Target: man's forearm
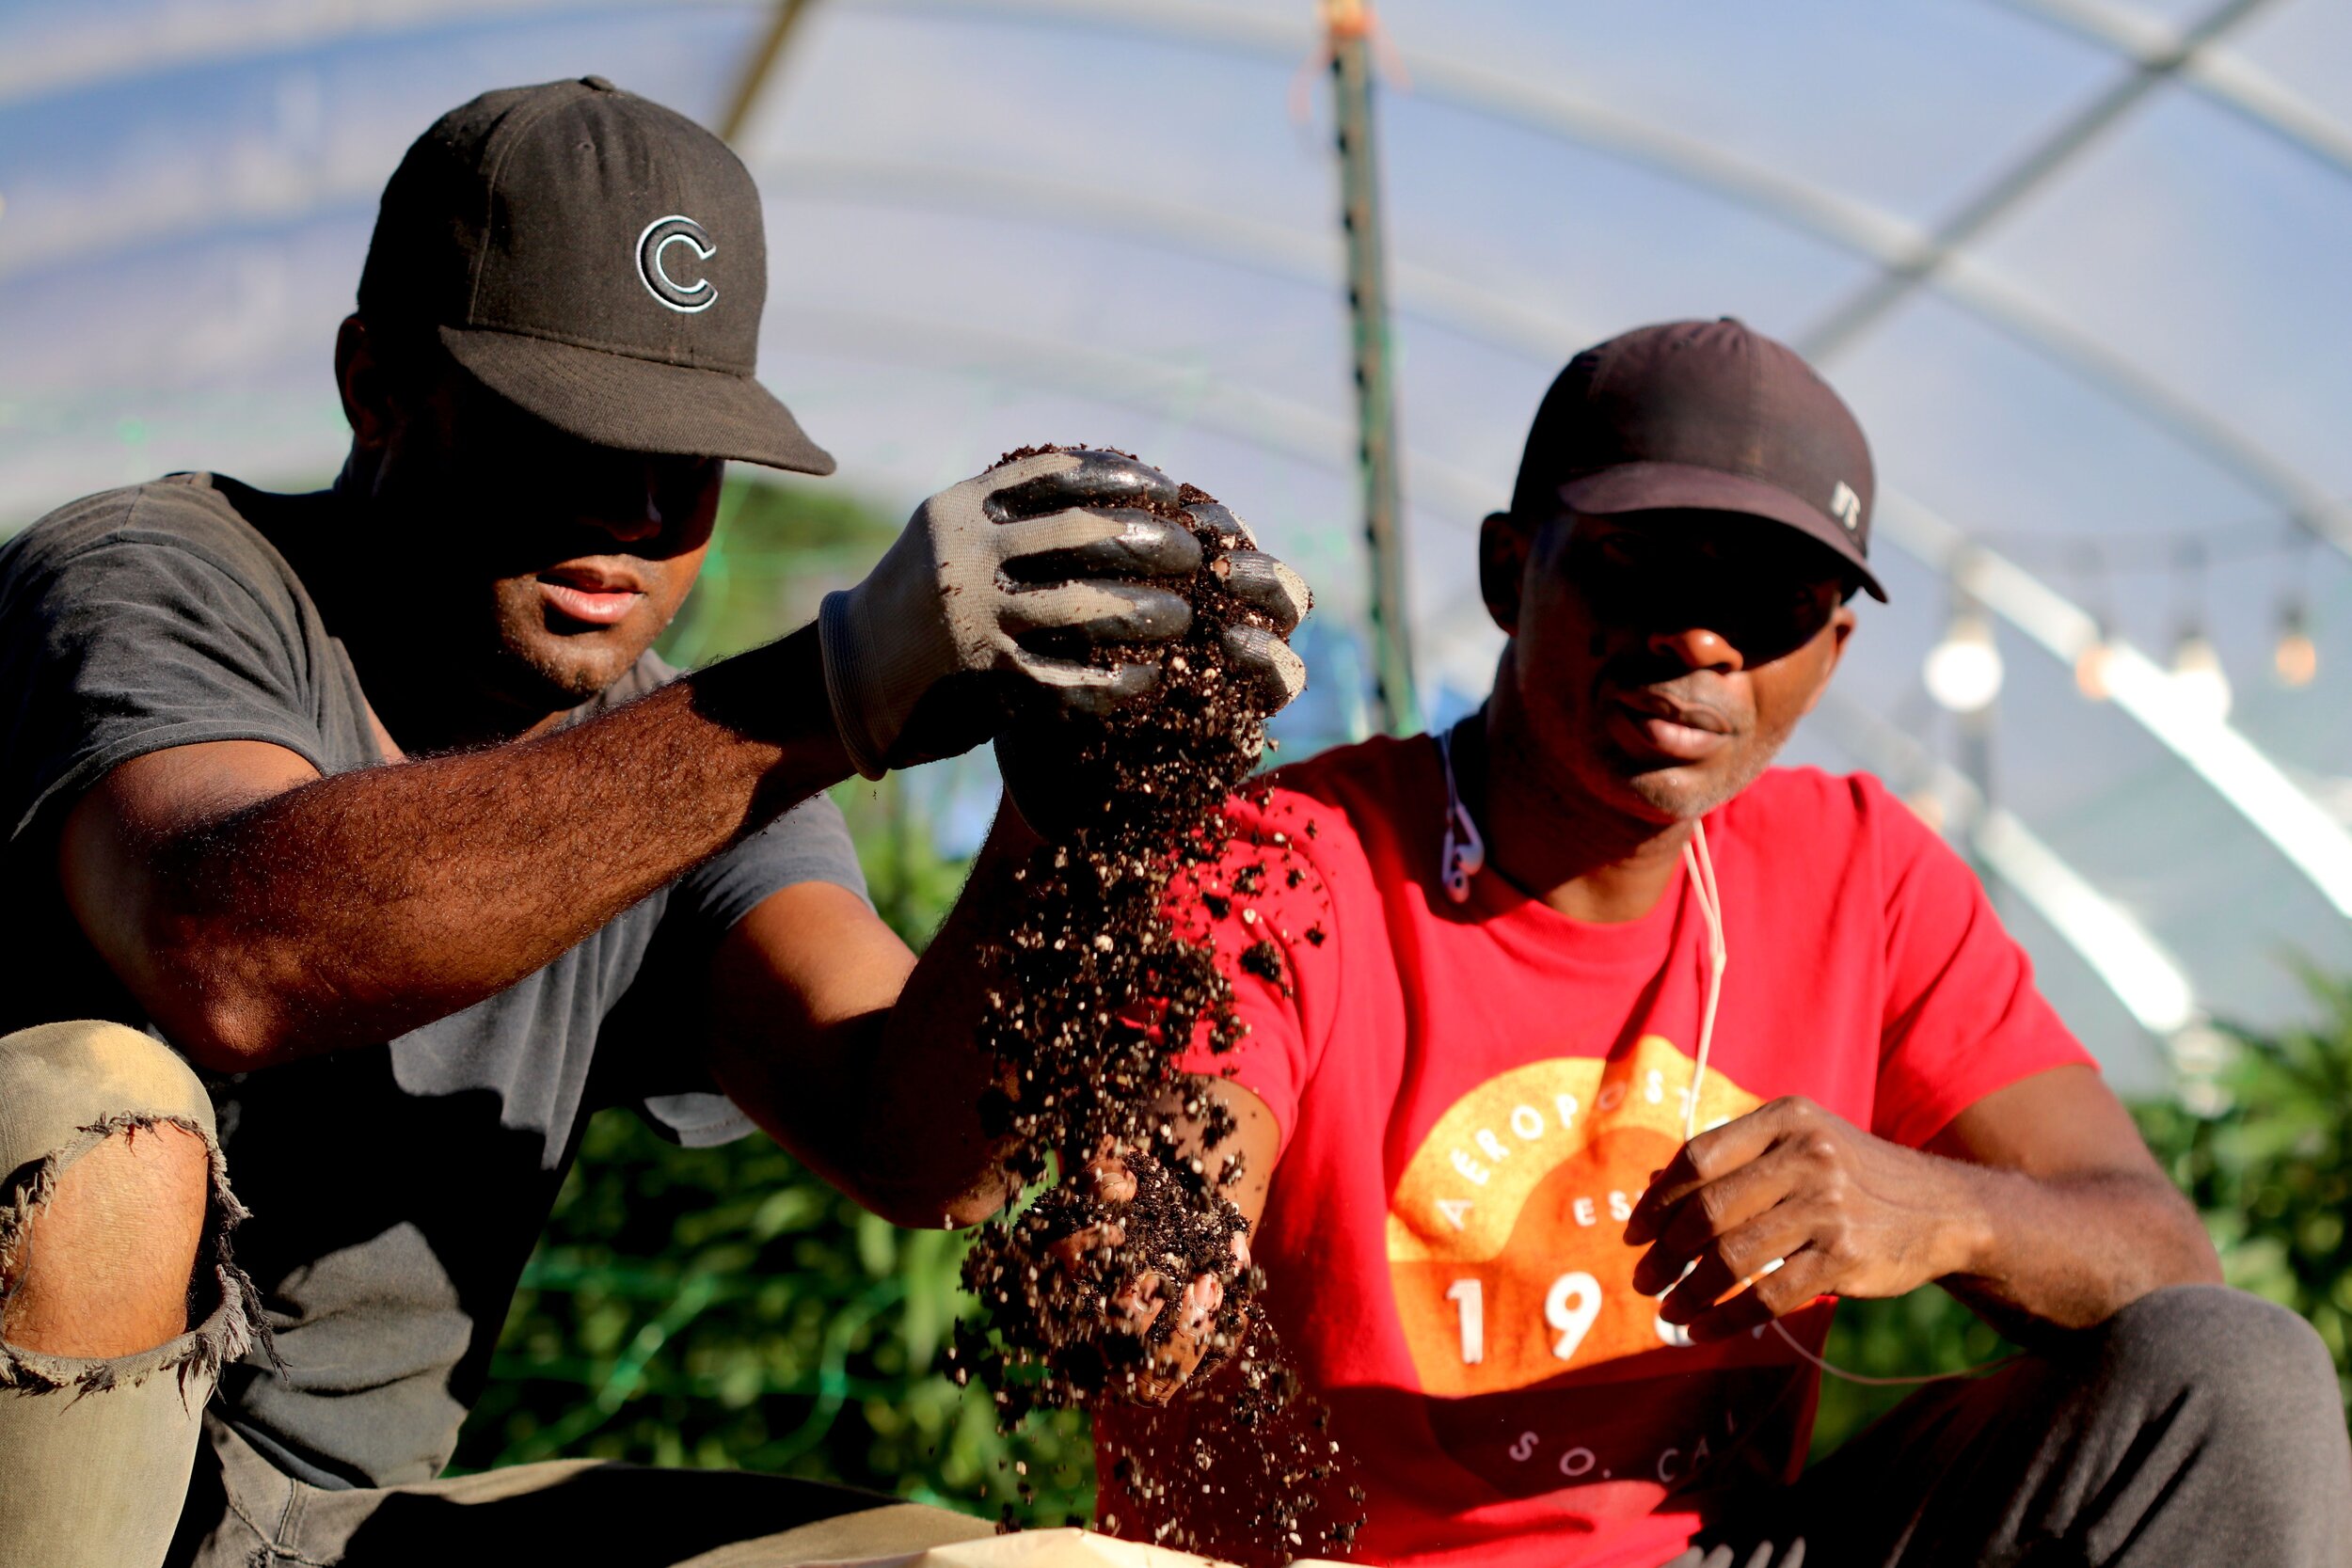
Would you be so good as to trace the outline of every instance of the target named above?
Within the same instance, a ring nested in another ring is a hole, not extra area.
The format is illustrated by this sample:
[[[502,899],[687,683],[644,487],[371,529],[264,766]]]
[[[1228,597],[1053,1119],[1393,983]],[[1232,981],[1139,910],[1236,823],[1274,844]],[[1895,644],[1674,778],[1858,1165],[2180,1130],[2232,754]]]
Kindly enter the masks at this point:
[[[121,871],[147,885],[111,909],[142,927],[101,944],[130,963],[125,978],[174,1038],[206,1066],[244,1069],[389,1037],[470,1006],[543,966],[631,905],[849,770],[828,712],[814,631],[809,630],[684,679],[597,720],[514,745],[336,775],[284,790],[127,856]]]
[[[2089,1066],[2072,1064],[2029,1075],[1965,1107],[1923,1151],[1871,1134],[1803,1097],[1783,1098],[1691,1138],[1637,1200],[1626,1226],[1627,1243],[1647,1249],[1631,1275],[1636,1291],[1664,1293],[1660,1315],[1703,1339],[1730,1338],[1827,1295],[1885,1299],[1940,1281],[2013,1338],[2094,1325],[2153,1289],[2217,1278],[2217,1264],[2197,1217],[2153,1164],[2125,1112]]]
[[[848,1101],[857,1107],[854,1138],[864,1171],[888,1174],[888,1191],[863,1182],[861,1198],[900,1224],[933,1226],[975,1224],[1000,1209],[1019,1190],[1005,1167],[1013,1145],[985,1131],[979,1109],[996,1082],[996,1067],[981,1054],[977,1038],[983,1016],[992,1006],[986,952],[1014,926],[1023,891],[1012,876],[1039,842],[1008,804],[1001,811],[961,897],[926,951],[893,1009],[878,1025],[861,1092]]]
[[[2192,1209],[2162,1179],[2137,1172],[2088,1173],[2044,1177],[1945,1161],[1963,1195],[1956,1232],[1963,1241],[1960,1266],[1941,1281],[2011,1338],[2027,1339],[2044,1328],[2073,1329],[2094,1326],[2141,1296],[2169,1285],[2219,1281],[2218,1262]]]
[[[749,999],[722,1012],[717,1037],[720,1077],[729,1095],[816,1170],[866,1207],[900,1225],[916,1227],[962,1227],[984,1221],[1016,1196],[1014,1138],[989,1132],[980,1109],[1006,1082],[980,1044],[986,1020],[1005,1005],[990,955],[1019,924],[1028,892],[1015,875],[1041,845],[1009,802],[1003,808],[952,911],[911,973],[888,982],[896,999],[802,1032],[795,1050],[778,1048],[773,954],[759,952],[754,914],[723,972],[721,994]]]

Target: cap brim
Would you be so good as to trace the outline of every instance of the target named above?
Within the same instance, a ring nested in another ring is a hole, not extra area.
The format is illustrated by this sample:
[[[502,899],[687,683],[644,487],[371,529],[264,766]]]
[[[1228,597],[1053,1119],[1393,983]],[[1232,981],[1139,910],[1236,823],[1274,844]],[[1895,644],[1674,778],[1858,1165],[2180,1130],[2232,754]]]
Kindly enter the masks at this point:
[[[1757,478],[1691,465],[1659,462],[1641,462],[1617,466],[1568,481],[1558,490],[1562,501],[1573,512],[1599,515],[1655,510],[1699,510],[1727,512],[1757,516],[1793,528],[1837,554],[1866,592],[1883,603],[1887,596],[1852,537],[1831,516],[1788,490]]]
[[[443,326],[437,335],[453,357],[485,388],[567,436],[616,451],[732,460],[814,475],[831,475],[836,465],[833,457],[807,437],[789,410],[755,379],[726,372],[669,364],[508,332]]]

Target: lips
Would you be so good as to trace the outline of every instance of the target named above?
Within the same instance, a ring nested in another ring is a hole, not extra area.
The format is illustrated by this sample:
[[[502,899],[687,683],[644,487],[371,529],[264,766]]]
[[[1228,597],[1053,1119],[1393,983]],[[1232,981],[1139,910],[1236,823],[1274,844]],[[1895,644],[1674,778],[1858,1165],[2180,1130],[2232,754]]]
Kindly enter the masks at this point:
[[[580,566],[563,566],[539,574],[538,581],[545,604],[564,617],[593,626],[612,626],[625,620],[645,594],[641,583],[629,574]]]
[[[1678,763],[1694,763],[1706,760],[1731,742],[1730,726],[1711,708],[1679,703],[1656,692],[1638,692],[1615,699],[1608,725],[1629,751]]]

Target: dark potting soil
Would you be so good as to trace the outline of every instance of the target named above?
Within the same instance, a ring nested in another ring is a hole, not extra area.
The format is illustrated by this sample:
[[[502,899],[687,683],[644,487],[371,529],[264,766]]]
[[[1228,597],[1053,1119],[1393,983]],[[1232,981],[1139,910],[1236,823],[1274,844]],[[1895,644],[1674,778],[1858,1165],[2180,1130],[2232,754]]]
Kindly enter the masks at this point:
[[[1175,1063],[1196,1036],[1222,1053],[1240,1039],[1231,990],[1205,945],[1177,932],[1165,908],[1172,879],[1224,859],[1232,839],[1223,804],[1247,784],[1264,748],[1265,696],[1230,671],[1220,634],[1234,625],[1267,626],[1266,617],[1226,591],[1223,558],[1247,540],[1238,523],[1206,493],[1185,484],[1178,505],[1142,508],[1190,527],[1203,546],[1189,631],[1173,641],[1094,652],[1098,660],[1155,660],[1162,673],[1154,691],[1103,719],[1054,720],[1053,755],[1077,758],[1077,824],[1015,873],[1027,891],[1019,923],[988,956],[990,1010],[980,1037],[1001,1070],[985,1113],[992,1132],[1010,1137],[1015,1172],[1025,1185],[1044,1179],[1050,1150],[1070,1172],[1114,1149],[1136,1189],[1122,1199],[1089,1179],[1065,1180],[982,1228],[965,1262],[964,1282],[985,1304],[986,1326],[961,1325],[953,1355],[958,1381],[979,1378],[1008,1431],[1032,1411],[1157,1394],[1188,1281],[1209,1274],[1224,1287],[1207,1353],[1178,1398],[1197,1402],[1184,1453],[1120,1454],[1113,1464],[1129,1490],[1148,1501],[1171,1481],[1247,1500],[1253,1559],[1344,1554],[1359,1521],[1360,1490],[1343,1486],[1325,1413],[1289,1369],[1258,1299],[1263,1273],[1237,1265],[1235,1243],[1248,1224],[1224,1193],[1241,1176],[1239,1157],[1219,1155],[1232,1118]],[[1139,1279],[1155,1279],[1162,1307],[1145,1334],[1125,1329],[1114,1301]],[[1153,1539],[1180,1550],[1208,1544],[1169,1508]],[[1283,983],[1279,948],[1261,941],[1239,958],[1247,969]],[[1197,1161],[1180,1148],[1179,1121],[1200,1124],[1208,1155]],[[1237,893],[1263,886],[1264,867],[1248,864],[1233,879]],[[1006,454],[998,466],[1046,450],[1033,447]]]

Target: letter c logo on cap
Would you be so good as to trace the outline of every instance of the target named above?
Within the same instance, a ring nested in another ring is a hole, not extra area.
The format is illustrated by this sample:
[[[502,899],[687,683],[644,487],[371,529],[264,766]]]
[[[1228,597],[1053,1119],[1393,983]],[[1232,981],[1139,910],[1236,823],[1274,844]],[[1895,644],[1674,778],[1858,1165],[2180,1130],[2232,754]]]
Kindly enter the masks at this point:
[[[660,303],[681,313],[698,313],[709,308],[717,298],[716,286],[706,277],[682,285],[666,269],[665,259],[671,246],[682,245],[691,249],[697,259],[706,262],[716,253],[706,230],[692,219],[678,214],[657,218],[642,231],[636,247],[637,266],[643,283]]]

